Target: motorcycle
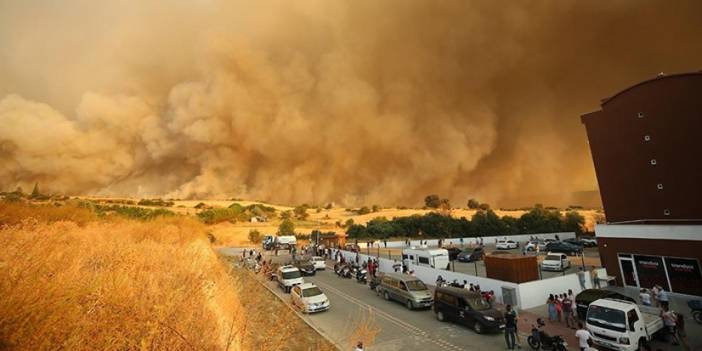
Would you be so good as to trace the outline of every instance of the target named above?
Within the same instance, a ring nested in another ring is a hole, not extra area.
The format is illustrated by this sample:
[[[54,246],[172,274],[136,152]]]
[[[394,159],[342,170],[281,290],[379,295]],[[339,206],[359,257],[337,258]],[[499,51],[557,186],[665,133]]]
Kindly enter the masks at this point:
[[[362,268],[363,269],[356,270],[356,274],[355,274],[357,282],[365,284],[367,284],[367,270]]]
[[[691,300],[687,302],[688,305],[691,310],[691,314],[693,318],[697,323],[702,324],[702,300]]]
[[[539,318],[537,321],[538,327],[532,325],[531,335],[526,339],[530,347],[535,350],[542,348],[545,350],[562,351],[567,351],[567,344],[561,336],[550,336],[545,332],[540,329],[546,324]]]
[[[342,265],[335,266],[335,273],[336,273],[338,277],[345,278],[351,278],[352,276],[352,269],[349,265],[345,264],[340,264]]]

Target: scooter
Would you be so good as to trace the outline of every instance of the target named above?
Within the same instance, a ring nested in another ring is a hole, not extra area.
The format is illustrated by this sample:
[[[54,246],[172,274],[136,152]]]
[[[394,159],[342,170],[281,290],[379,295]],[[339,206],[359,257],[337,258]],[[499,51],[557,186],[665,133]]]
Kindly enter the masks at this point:
[[[530,347],[535,350],[542,348],[545,350],[562,351],[567,351],[567,344],[561,336],[550,336],[546,333],[540,329],[546,324],[539,318],[537,321],[538,327],[532,325],[531,335],[526,339]]]
[[[367,270],[363,268],[362,269],[356,270],[356,278],[357,282],[365,284],[367,284]]]
[[[691,314],[693,318],[697,323],[702,324],[702,300],[691,300],[687,302],[687,303],[691,310]]]

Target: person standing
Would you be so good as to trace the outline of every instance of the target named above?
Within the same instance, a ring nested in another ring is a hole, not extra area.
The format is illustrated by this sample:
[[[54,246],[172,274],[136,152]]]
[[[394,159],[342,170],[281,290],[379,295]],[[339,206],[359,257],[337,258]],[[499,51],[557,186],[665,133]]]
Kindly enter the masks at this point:
[[[665,326],[672,340],[672,345],[675,346],[679,345],[679,342],[677,334],[677,316],[675,312],[669,310],[668,306],[661,304],[661,312],[660,314],[663,320]]]
[[[564,294],[564,298],[562,304],[562,310],[565,318],[566,326],[570,328],[575,329],[576,325],[575,319],[573,315],[573,300],[571,300],[570,296]]]
[[[585,280],[585,272],[584,272],[582,267],[579,267],[578,276],[579,282],[582,290],[584,290],[586,289]],[[538,250],[538,245],[537,248]]]
[[[593,266],[591,270],[591,277],[593,285],[595,288],[599,289],[601,288],[600,283],[600,281],[598,277],[598,274],[594,266]]]
[[[651,290],[652,296],[656,307],[660,307],[659,302],[659,294],[660,290],[658,286],[659,285],[654,285]]]
[[[512,310],[512,305],[506,305],[506,311],[504,315],[505,321],[505,333],[504,335],[508,350],[514,350],[516,342],[516,314]]]
[[[579,329],[575,332],[575,336],[578,340],[580,351],[584,351],[588,348],[590,347],[589,342],[588,342],[592,337],[589,331],[585,329],[582,322],[578,322],[578,327]]]
[[[669,307],[669,297],[667,291],[665,291],[665,289],[660,286],[658,286],[659,288],[658,299],[661,306],[661,307],[665,306],[666,308]]]
[[[556,307],[556,303],[555,298],[553,294],[550,294],[546,302],[548,307],[549,320],[552,322],[556,321],[557,316]]]

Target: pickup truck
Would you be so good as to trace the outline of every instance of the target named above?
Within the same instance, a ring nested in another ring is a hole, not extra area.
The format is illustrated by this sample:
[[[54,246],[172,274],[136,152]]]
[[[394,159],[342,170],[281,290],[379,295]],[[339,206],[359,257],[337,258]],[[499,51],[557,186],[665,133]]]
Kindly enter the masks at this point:
[[[657,308],[640,305],[624,300],[607,298],[597,300],[590,304],[587,311],[586,326],[592,336],[593,342],[597,345],[616,350],[632,351],[645,349],[655,333],[663,329],[664,325]]]

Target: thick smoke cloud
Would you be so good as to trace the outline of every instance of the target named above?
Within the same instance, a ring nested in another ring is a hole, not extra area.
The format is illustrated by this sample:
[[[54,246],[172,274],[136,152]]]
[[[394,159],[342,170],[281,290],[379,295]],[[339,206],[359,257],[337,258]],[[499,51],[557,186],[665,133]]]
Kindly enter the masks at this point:
[[[0,1],[0,187],[7,189],[39,183],[50,190],[75,194],[187,197],[241,197],[287,203],[418,204],[427,193],[439,193],[462,205],[469,196],[508,206],[539,201],[566,204],[573,192],[597,188],[580,115],[598,108],[598,100],[659,72],[699,71],[702,53],[702,4],[698,1],[655,2],[649,1],[590,2],[396,1],[128,1],[112,3],[88,1]]]

